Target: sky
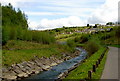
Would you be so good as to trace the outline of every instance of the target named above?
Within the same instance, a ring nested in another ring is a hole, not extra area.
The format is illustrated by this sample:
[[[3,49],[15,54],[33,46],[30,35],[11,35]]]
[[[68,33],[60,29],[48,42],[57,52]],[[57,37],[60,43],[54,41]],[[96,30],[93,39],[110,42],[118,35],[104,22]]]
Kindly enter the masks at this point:
[[[118,3],[120,0],[1,0],[2,5],[7,5],[5,4],[11,3],[16,9],[19,8],[28,16],[28,24],[30,29],[35,30],[44,30],[49,29],[60,28],[64,26],[70,27],[73,26],[86,26],[86,24],[96,24],[101,23],[99,24],[104,24],[108,22],[117,22],[118,18]]]

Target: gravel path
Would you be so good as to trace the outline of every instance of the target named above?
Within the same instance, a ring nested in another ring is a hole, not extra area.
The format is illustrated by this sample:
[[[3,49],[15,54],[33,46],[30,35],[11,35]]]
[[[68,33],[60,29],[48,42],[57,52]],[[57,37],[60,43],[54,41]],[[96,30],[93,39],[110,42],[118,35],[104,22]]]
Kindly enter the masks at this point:
[[[101,77],[101,79],[118,79],[118,58],[120,59],[120,57],[118,57],[118,52],[118,48],[120,51],[120,48],[113,47],[109,47],[109,51],[107,57],[106,63],[104,68],[103,73]],[[120,80],[120,77],[119,78]]]

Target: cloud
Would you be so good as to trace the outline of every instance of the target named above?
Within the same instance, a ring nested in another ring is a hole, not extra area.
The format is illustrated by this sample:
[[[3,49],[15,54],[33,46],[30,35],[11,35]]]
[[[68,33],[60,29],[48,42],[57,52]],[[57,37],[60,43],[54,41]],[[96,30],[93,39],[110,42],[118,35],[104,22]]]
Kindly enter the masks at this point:
[[[37,16],[48,15],[62,15],[64,13],[54,12],[25,12],[26,14],[30,16],[31,15],[35,16],[33,15]]]
[[[18,7],[19,3],[32,2],[35,0],[1,0],[2,5],[8,5],[6,4],[11,3],[14,7]],[[22,5],[21,4],[21,6],[22,6]]]
[[[86,25],[86,23],[92,24],[99,23],[105,23],[111,21],[117,21],[118,15],[118,1],[120,0],[76,0],[78,1],[72,0],[1,0],[1,3],[4,4],[4,5],[9,3],[10,2],[15,8],[18,7],[24,11],[28,16],[29,20],[31,20],[29,24],[29,28],[34,29],[51,29],[60,27],[65,26],[77,26]],[[64,17],[66,18],[63,18]],[[56,19],[57,18],[59,19]]]
[[[35,27],[36,26],[32,27],[34,26],[30,26],[29,25],[30,29],[37,30],[41,30],[50,29],[59,28],[65,26],[69,26],[67,27],[74,26],[81,26],[86,25],[86,23],[82,21],[79,17],[75,16],[69,16],[69,17],[57,19],[51,20],[46,19],[42,19],[39,24],[40,25],[38,25]],[[33,23],[29,24],[32,25],[32,24]]]
[[[88,22],[86,22],[92,24],[99,23],[103,23],[112,22],[116,22],[118,18],[118,1],[120,0],[106,0],[106,2],[100,7],[95,10],[88,19]]]
[[[39,25],[39,20],[37,23],[36,21],[32,21],[28,20],[28,23],[29,29],[35,30],[38,25]]]

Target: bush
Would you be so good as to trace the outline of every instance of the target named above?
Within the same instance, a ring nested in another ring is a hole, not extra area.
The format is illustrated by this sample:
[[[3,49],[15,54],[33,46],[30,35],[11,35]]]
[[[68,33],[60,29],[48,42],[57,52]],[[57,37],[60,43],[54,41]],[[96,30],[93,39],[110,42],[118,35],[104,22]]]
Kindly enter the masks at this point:
[[[75,47],[75,43],[74,40],[70,39],[68,40],[67,41],[67,45],[70,47]]]
[[[85,47],[86,51],[87,49],[88,55],[89,56],[90,56],[96,52],[98,51],[101,46],[99,41],[94,39],[89,40],[86,44]]]
[[[73,53],[75,50],[76,45],[74,41],[75,40],[70,39],[68,41],[67,39],[67,44],[65,49]]]
[[[106,34],[102,34],[100,37],[102,38],[99,39],[103,40],[110,39],[108,38],[113,37],[108,33],[104,33]]]
[[[81,36],[75,37],[75,41],[74,39],[75,42],[84,43],[88,41],[89,37],[89,35],[88,34],[84,34]]]
[[[120,38],[120,26],[118,26],[115,30],[115,36],[118,38]]]

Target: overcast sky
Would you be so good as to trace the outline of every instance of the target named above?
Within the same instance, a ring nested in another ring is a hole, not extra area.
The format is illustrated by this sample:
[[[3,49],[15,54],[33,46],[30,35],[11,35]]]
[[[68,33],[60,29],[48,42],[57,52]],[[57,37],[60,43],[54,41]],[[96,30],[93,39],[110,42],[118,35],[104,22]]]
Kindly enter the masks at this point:
[[[7,5],[5,4],[11,3],[16,9],[19,8],[23,11],[25,12],[25,13],[28,17],[28,21],[29,27],[30,29],[41,30],[57,28],[64,26],[83,26],[87,24],[87,23],[92,24],[101,23],[103,24],[107,22],[116,22],[118,18],[118,1],[120,1],[120,0],[1,0],[2,5]]]

